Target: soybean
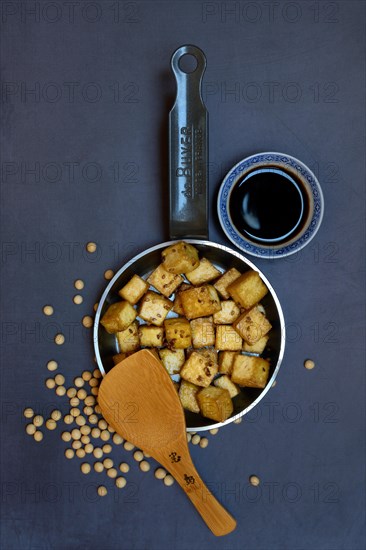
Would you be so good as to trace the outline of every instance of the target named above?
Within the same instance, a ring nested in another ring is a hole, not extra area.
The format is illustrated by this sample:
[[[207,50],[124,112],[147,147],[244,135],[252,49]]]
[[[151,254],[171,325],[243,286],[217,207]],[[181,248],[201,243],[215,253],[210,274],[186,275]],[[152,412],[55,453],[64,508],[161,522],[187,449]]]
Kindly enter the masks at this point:
[[[91,328],[93,325],[93,318],[91,316],[87,315],[83,317],[82,322],[83,326],[86,328]]]
[[[39,427],[43,425],[44,421],[43,417],[40,415],[36,415],[35,417],[34,415],[33,422],[34,426]]]
[[[164,479],[166,477],[167,473],[165,469],[161,468],[157,468],[155,471],[154,476],[155,474],[155,478],[160,479]]]
[[[148,472],[150,469],[150,465],[148,461],[144,460],[142,461],[141,461],[139,465],[142,472]]]
[[[90,473],[91,469],[91,467],[89,463],[82,463],[80,467],[82,473],[85,474],[86,474]]]
[[[54,339],[54,342],[58,345],[63,345],[65,341],[65,336],[63,334],[59,333],[58,335],[57,333]]]
[[[84,287],[84,282],[80,279],[79,279],[74,282],[74,287],[78,290],[82,290]]]
[[[120,471],[124,473],[127,473],[130,469],[129,465],[126,463],[121,463],[119,466]]]
[[[95,462],[94,466],[94,470],[99,473],[101,473],[104,469],[104,467],[102,463],[100,462]]]
[[[91,253],[95,253],[95,252],[97,249],[97,244],[94,242],[89,242],[86,244],[86,248],[87,252]]]
[[[115,480],[115,484],[117,488],[124,488],[126,485],[126,479],[124,477],[120,476]]]
[[[143,458],[143,453],[140,451],[138,450],[134,452],[133,456],[136,461],[140,462],[142,461],[144,457]]]
[[[51,418],[56,421],[59,421],[61,419],[62,415],[61,411],[59,410],[53,410],[51,413]]]
[[[28,424],[25,429],[25,430],[28,435],[34,435],[36,431],[36,426],[33,424]]]
[[[105,458],[103,462],[103,466],[107,469],[112,468],[114,463],[113,464],[113,460],[109,458]]]
[[[260,480],[258,476],[254,475],[251,475],[249,479],[250,484],[254,486],[258,486],[260,484]]]
[[[99,496],[106,496],[107,494],[107,490],[105,486],[99,486],[97,491]]]
[[[52,419],[48,419],[45,424],[47,429],[52,430],[56,429],[57,425],[56,421]]]
[[[48,378],[47,380],[46,378],[45,384],[48,389],[52,389],[55,388],[56,384],[55,380],[52,378]]]
[[[24,417],[29,419],[33,417],[34,416],[34,412],[32,408],[28,407],[29,408],[24,409],[23,413]]]
[[[174,478],[169,474],[168,474],[164,477],[163,481],[166,486],[170,486],[173,485],[174,481]]]
[[[47,364],[47,368],[49,371],[53,371],[57,370],[58,366],[58,363],[54,360],[49,360]]]
[[[39,442],[42,441],[43,437],[43,433],[40,431],[35,431],[34,435],[33,436],[35,441]]]

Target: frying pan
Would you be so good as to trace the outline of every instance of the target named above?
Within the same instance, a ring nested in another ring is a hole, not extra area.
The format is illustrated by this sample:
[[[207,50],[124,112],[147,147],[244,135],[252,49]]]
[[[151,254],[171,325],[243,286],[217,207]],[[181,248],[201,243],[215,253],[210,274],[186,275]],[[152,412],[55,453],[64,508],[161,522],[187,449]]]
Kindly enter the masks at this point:
[[[220,427],[237,419],[248,412],[262,399],[274,382],[283,357],[285,344],[285,326],[282,308],[275,292],[268,280],[254,264],[239,253],[223,245],[208,241],[208,211],[207,188],[208,156],[208,115],[201,96],[201,83],[206,64],[206,58],[200,49],[192,45],[186,45],[177,49],[172,56],[171,65],[177,84],[177,94],[175,103],[169,115],[169,161],[170,183],[169,195],[170,217],[170,235],[171,241],[158,244],[135,256],[116,273],[106,288],[99,302],[94,324],[94,345],[97,363],[103,376],[114,366],[112,357],[119,352],[115,335],[107,333],[100,323],[101,318],[111,304],[120,300],[118,292],[135,273],[145,279],[161,262],[161,252],[168,246],[183,239],[197,248],[201,257],[205,257],[222,271],[234,267],[243,273],[249,270],[256,270],[270,291],[261,302],[272,325],[264,356],[269,359],[271,365],[268,383],[264,389],[250,388],[242,388],[240,394],[233,399],[234,411],[232,416],[223,423],[215,423],[199,414],[185,411],[187,431],[200,431]],[[190,72],[185,72],[181,67],[187,55],[193,57],[196,67]],[[179,379],[179,375],[174,375],[172,379]]]

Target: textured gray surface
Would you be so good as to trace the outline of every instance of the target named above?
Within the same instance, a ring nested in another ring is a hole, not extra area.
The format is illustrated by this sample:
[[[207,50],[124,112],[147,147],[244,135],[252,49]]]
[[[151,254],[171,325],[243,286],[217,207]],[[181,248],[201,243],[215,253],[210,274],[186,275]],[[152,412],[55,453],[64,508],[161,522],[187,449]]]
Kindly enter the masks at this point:
[[[2,104],[2,352],[1,389],[2,549],[167,549],[360,550],[364,545],[364,338],[363,291],[364,180],[364,49],[365,2],[131,2],[72,2],[35,2],[2,2],[1,52],[3,73]],[[59,435],[50,431],[39,445],[25,435],[21,412],[26,404],[41,410],[57,399],[43,386],[48,358],[58,359],[69,384],[75,374],[92,365],[90,333],[80,328],[80,318],[91,311],[105,284],[103,270],[119,268],[131,255],[167,238],[166,186],[167,182],[167,116],[174,94],[174,81],[169,69],[170,54],[182,43],[196,43],[207,55],[204,95],[210,116],[210,239],[227,244],[216,219],[215,200],[221,178],[229,167],[252,152],[281,150],[301,159],[318,174],[327,203],[323,225],[313,242],[296,256],[279,261],[256,261],[276,289],[284,309],[289,339],[277,386],[241,426],[230,426],[211,439],[208,449],[191,449],[196,466],[238,521],[237,531],[222,540],[213,538],[177,487],[166,488],[150,474],[142,474],[125,451],[120,456],[131,463],[127,488],[96,501],[90,484],[98,483],[97,475],[81,476],[76,462],[65,460]],[[72,304],[73,280],[79,277],[86,280],[82,306]],[[50,339],[59,327],[70,335],[66,344],[58,349]],[[97,241],[100,253],[95,260],[82,252],[87,241]],[[247,481],[252,473],[262,478],[259,489],[248,488]],[[44,318],[41,307],[48,302],[56,308],[54,317]],[[317,368],[308,372],[302,365],[306,357],[314,358]],[[40,174],[26,173],[33,166]]]

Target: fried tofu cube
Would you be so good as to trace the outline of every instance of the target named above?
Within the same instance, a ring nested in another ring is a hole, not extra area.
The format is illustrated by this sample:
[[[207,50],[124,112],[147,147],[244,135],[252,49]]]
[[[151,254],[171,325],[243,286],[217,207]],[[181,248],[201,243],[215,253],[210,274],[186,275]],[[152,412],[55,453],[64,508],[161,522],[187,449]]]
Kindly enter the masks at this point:
[[[165,333],[166,340],[168,343],[169,347],[176,349],[185,349],[190,347],[192,342],[191,339],[191,330],[189,322],[187,319],[180,317],[177,318],[167,319],[164,321]]]
[[[194,350],[201,354],[208,359],[218,366],[218,357],[217,352],[215,349],[211,349],[207,348],[206,349]]]
[[[176,274],[187,273],[194,270],[199,264],[198,252],[196,248],[189,244],[184,242],[178,242],[163,250],[162,254],[163,266],[168,272]]]
[[[179,290],[179,294],[181,292],[189,289],[192,288],[192,285],[188,283],[184,283],[180,286]]]
[[[179,289],[176,293],[174,301],[173,310],[176,313],[181,316],[184,316],[184,312],[181,301],[181,292],[190,288],[192,288],[190,284],[183,283],[179,288]]]
[[[100,322],[104,327],[108,333],[112,334],[121,331],[125,330],[135,319],[137,315],[136,311],[128,301],[120,301],[122,302],[117,302],[111,305],[103,316]]]
[[[121,353],[127,353],[136,351],[140,348],[140,344],[138,332],[138,324],[135,320],[128,328],[123,331],[120,331],[116,333],[119,349]]]
[[[238,318],[240,314],[240,310],[233,300],[227,300],[225,301],[221,301],[221,310],[213,315],[213,320],[215,324],[232,324]]]
[[[182,316],[184,315],[184,312],[181,301],[180,293],[178,292],[175,296],[174,300],[173,311],[179,315]]]
[[[179,286],[183,282],[183,278],[177,274],[173,274],[165,270],[165,269],[161,263],[151,274],[148,278],[147,282],[158,290],[162,294],[168,298]]]
[[[227,291],[236,303],[240,304],[244,309],[249,309],[259,302],[268,292],[266,285],[262,281],[258,272],[252,270],[243,274],[228,286]]]
[[[231,378],[232,382],[244,387],[265,388],[268,379],[270,362],[260,357],[239,355],[235,357]]]
[[[200,387],[185,380],[182,380],[180,386],[179,390],[179,394],[180,400],[184,409],[188,410],[195,413],[199,413],[200,409],[196,398],[197,394],[201,389]]]
[[[252,353],[256,353],[261,354],[264,350],[267,344],[269,338],[270,337],[266,335],[259,339],[256,343],[252,344],[251,345],[244,341],[243,344],[243,351],[249,352]]]
[[[127,354],[125,353],[118,353],[112,357],[114,365],[116,365],[126,358],[127,356]]]
[[[221,310],[221,305],[216,291],[214,287],[210,285],[203,285],[203,286],[191,288],[181,293],[181,300],[185,316],[189,319],[194,319],[201,317],[209,316]]]
[[[164,348],[159,350],[159,355],[162,363],[167,371],[171,375],[179,373],[181,369],[185,362],[185,353],[183,349],[176,349],[178,350],[172,349]]]
[[[131,305],[135,305],[142,297],[147,291],[149,287],[149,284],[139,276],[135,274],[130,280],[118,293],[124,300],[128,301]]]
[[[242,338],[231,325],[217,325],[216,328],[215,349],[219,350],[234,351],[238,351],[242,349]]]
[[[186,278],[194,285],[201,285],[209,282],[221,275],[221,273],[207,258],[202,258],[199,263],[198,267],[186,274]]]
[[[230,375],[232,371],[234,360],[238,352],[234,351],[220,351],[218,355],[218,358],[219,372],[223,374],[227,374]]]
[[[225,375],[222,376],[214,380],[214,385],[217,387],[225,389],[229,392],[231,398],[233,398],[240,393],[240,388],[230,380],[229,376]]]
[[[214,284],[214,286],[221,296],[226,300],[230,298],[230,296],[227,290],[228,286],[241,276],[241,273],[235,268],[231,268],[222,275]]]
[[[163,327],[160,327],[152,325],[143,325],[139,327],[139,331],[140,345],[143,347],[150,347],[155,348],[162,347],[164,340],[164,331]]]
[[[234,323],[233,326],[240,336],[250,345],[254,344],[269,332],[272,327],[270,323],[265,316],[259,311],[258,307],[254,307],[249,310],[244,312]]]
[[[163,296],[152,291],[148,291],[145,295],[140,305],[138,315],[148,323],[158,326],[162,326],[167,315],[172,308],[173,304],[170,300]]]
[[[181,377],[185,380],[199,386],[205,387],[209,386],[217,372],[218,368],[212,361],[206,358],[194,350],[183,366],[180,372]]]
[[[210,386],[200,391],[197,395],[198,402],[202,415],[218,422],[223,422],[233,414],[233,404],[228,390],[221,388]]]
[[[218,365],[218,359],[217,352],[215,349],[211,348],[204,348],[200,349],[193,349],[187,350],[187,357],[188,357],[194,352],[200,353],[202,355],[206,358],[213,362],[214,364]]]
[[[193,348],[200,348],[208,346],[213,346],[215,342],[215,329],[213,324],[213,320],[212,316],[208,317],[201,317],[190,321],[190,325],[191,329]]]

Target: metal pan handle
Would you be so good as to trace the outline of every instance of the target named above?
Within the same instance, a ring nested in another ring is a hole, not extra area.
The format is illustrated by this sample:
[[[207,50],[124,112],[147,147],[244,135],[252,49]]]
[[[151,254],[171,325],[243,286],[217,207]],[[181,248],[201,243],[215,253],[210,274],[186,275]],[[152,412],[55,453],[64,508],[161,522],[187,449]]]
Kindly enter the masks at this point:
[[[198,47],[191,45],[184,45],[176,50],[171,59],[171,66],[176,79],[177,87],[177,93],[175,103],[169,114],[169,151],[170,239],[193,237],[203,239],[208,239],[208,195],[207,191],[208,163],[208,114],[202,98],[201,89],[202,78],[206,67],[206,59],[204,54]],[[191,72],[184,72],[180,66],[180,59],[187,54],[195,58],[197,64],[195,69]]]

